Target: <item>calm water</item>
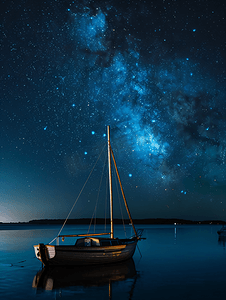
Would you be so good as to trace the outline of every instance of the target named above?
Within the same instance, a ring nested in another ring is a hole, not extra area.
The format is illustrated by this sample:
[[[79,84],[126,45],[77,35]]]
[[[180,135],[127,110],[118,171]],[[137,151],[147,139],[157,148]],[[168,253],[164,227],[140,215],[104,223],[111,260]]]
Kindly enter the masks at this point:
[[[7,299],[124,299],[193,299],[225,299],[226,273],[226,241],[219,241],[217,231],[222,226],[210,225],[202,225],[196,226],[192,225],[170,226],[159,225],[135,226],[139,228],[144,228],[144,235],[147,239],[140,242],[139,247],[142,257],[137,249],[132,261],[114,266],[89,268],[57,269],[51,272],[42,269],[41,264],[34,256],[33,245],[41,242],[48,243],[56,236],[59,230],[58,226],[26,226],[5,227],[0,230],[0,299]],[[65,227],[64,233],[86,232],[86,227],[77,225]],[[115,226],[116,236],[124,238],[124,231]],[[130,234],[130,227],[128,226],[128,237]]]

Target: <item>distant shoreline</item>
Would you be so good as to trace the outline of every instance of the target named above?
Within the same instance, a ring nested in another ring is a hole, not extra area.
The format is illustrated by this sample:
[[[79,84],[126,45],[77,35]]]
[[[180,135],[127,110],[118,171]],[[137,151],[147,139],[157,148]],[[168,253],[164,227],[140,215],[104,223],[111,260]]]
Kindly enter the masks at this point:
[[[151,224],[168,225],[184,225],[188,224],[195,225],[201,225],[205,224],[205,225],[209,224],[214,225],[226,225],[226,221],[218,220],[193,221],[192,220],[178,219],[151,218],[147,218],[145,219],[135,219],[133,220],[134,224],[139,224],[143,225],[147,224],[147,225]],[[8,223],[0,222],[0,226],[3,225],[61,225],[63,224],[65,220],[63,219],[41,219],[37,220],[32,220],[28,222],[10,222]],[[66,224],[69,225],[84,224],[90,224],[90,219],[86,218],[83,218],[79,219],[69,219]],[[104,223],[110,224],[110,219],[98,218],[95,220],[95,224],[106,224]],[[113,224],[122,224],[122,220],[120,219],[115,219]],[[123,223],[127,225],[130,223],[129,219],[125,219]]]

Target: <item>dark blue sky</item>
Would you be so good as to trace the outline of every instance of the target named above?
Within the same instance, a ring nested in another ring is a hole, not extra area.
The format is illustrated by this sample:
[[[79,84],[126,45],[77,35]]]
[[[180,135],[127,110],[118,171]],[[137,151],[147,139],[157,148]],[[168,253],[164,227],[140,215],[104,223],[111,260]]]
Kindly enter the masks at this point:
[[[43,218],[65,218],[70,210],[106,141],[106,125],[111,125],[112,144],[133,218],[183,218],[195,220],[216,219],[226,220],[226,134],[225,71],[225,1],[172,1],[41,1],[13,1],[7,0],[0,3],[1,25],[1,115],[0,222],[21,221]],[[71,218],[91,217],[96,204],[102,171],[102,166],[97,165],[91,178],[72,213]],[[104,217],[106,192],[99,195],[98,206],[102,211],[96,215]],[[106,185],[104,176],[102,182]]]

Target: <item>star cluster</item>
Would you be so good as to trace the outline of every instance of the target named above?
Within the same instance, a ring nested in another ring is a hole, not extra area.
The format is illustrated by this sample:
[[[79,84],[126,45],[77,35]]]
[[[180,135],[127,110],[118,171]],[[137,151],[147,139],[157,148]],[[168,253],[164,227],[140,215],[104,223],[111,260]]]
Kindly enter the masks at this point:
[[[6,204],[13,198],[16,204],[29,202],[31,207],[25,214],[19,214],[17,218],[42,217],[31,209],[37,207],[36,200],[41,194],[35,187],[44,185],[47,195],[43,197],[53,206],[57,188],[62,196],[66,189],[71,200],[82,185],[86,174],[91,168],[106,140],[106,124],[111,126],[112,143],[125,187],[134,210],[136,206],[136,197],[142,197],[142,203],[135,217],[225,218],[226,190],[226,136],[226,115],[224,78],[225,72],[225,39],[223,34],[225,25],[223,9],[226,5],[221,1],[137,1],[34,1],[34,6],[25,0],[18,4],[14,1],[3,1],[1,12],[2,23],[1,28],[2,65],[1,74],[1,124],[2,173],[3,177],[1,203],[3,211],[10,210]],[[63,201],[53,210],[59,218]],[[23,187],[22,191],[17,189],[21,179]]]

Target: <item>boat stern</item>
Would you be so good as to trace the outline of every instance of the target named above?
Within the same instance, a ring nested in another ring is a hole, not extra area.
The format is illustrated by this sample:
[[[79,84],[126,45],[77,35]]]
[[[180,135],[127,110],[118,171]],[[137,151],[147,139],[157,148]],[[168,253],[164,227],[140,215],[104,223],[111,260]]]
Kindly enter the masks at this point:
[[[41,258],[39,250],[39,245],[35,245],[33,246],[34,248],[36,259],[37,257],[40,261],[41,259]]]
[[[34,249],[36,257],[45,265],[47,265],[49,260],[55,257],[56,253],[55,248],[55,246],[51,245],[38,244],[40,245],[34,245]]]

